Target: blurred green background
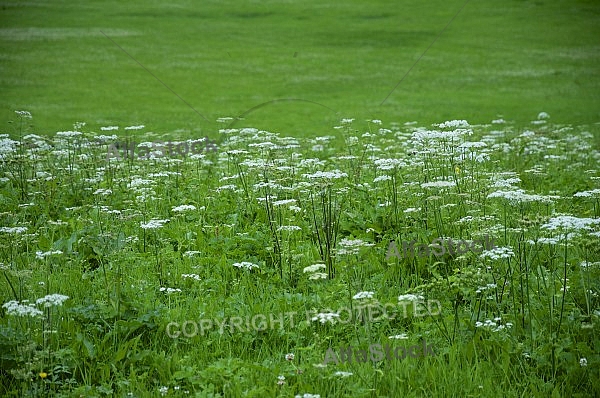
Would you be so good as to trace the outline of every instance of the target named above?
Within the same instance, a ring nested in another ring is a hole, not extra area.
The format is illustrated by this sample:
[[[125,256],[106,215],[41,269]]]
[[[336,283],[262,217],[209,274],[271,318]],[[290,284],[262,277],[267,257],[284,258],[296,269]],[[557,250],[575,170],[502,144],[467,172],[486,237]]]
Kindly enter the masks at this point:
[[[340,118],[373,119],[401,123],[414,120],[424,124],[464,118],[473,123],[486,123],[501,116],[518,124],[528,124],[541,110],[550,113],[552,122],[580,124],[600,122],[600,1],[535,0],[471,1],[442,0],[368,1],[361,0],[249,1],[82,1],[3,2],[0,10],[0,117],[5,133],[14,129],[7,122],[17,119],[14,110],[32,111],[35,132],[48,133],[72,129],[73,122],[84,121],[93,132],[101,126],[145,124],[147,130],[162,132],[182,130],[211,135],[224,126],[215,119],[239,115],[260,104],[277,99],[292,98],[305,100],[271,102],[250,112],[237,125],[311,136],[331,133]],[[205,120],[117,46],[121,47],[209,120]],[[439,37],[394,92],[394,87],[440,33]]]

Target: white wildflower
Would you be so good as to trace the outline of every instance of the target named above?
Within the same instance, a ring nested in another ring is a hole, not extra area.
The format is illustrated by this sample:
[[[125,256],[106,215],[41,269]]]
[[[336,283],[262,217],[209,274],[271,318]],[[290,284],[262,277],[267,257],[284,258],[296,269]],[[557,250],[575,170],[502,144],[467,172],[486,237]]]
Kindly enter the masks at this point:
[[[260,267],[256,264],[249,262],[242,262],[238,263],[234,263],[233,266],[239,268],[245,268],[249,270],[253,269],[254,268],[258,268]]]
[[[64,295],[58,294],[51,294],[36,300],[36,304],[40,305],[41,303],[45,307],[57,306],[61,306],[69,297]]]
[[[193,279],[199,281],[201,280],[200,276],[197,274],[181,274],[182,278],[187,279],[185,278]]]
[[[25,316],[35,317],[39,317],[43,316],[43,312],[35,307],[35,305],[27,303],[27,300],[23,300],[21,305],[17,300],[13,300],[3,304],[2,308],[5,308],[8,315]]]
[[[339,319],[339,314],[330,312],[328,313],[319,313],[315,315],[315,316],[310,319],[313,321],[318,321],[322,324],[328,323],[335,324],[337,319],[338,317]]]
[[[506,259],[511,257],[515,255],[511,248],[507,247],[496,247],[490,250],[484,250],[480,256],[480,258],[489,258],[493,260]]]
[[[540,228],[551,230],[563,229],[566,230],[583,230],[581,229],[589,230],[593,229],[591,225],[596,225],[600,224],[600,218],[580,218],[567,215],[562,216],[553,217],[545,224]]]
[[[48,251],[46,252],[36,251],[36,258],[40,259],[44,259],[46,257],[53,255],[58,255],[63,254],[63,252],[59,250],[55,250],[57,251]]]
[[[423,188],[443,188],[452,187],[456,185],[456,183],[452,181],[434,181],[432,182],[422,183],[421,186]]]
[[[196,207],[192,205],[181,205],[179,206],[173,207],[172,210],[174,212],[180,212],[191,211],[196,210]]]
[[[140,223],[140,227],[143,229],[158,229],[163,227],[165,223],[167,223],[171,221],[168,219],[151,219],[150,221],[144,224],[145,223]]]
[[[417,301],[424,300],[424,298],[422,295],[408,294],[404,294],[406,295],[401,295],[398,297],[398,301],[400,302],[411,301]]]
[[[374,292],[368,291],[361,291],[353,296],[353,299],[357,300],[364,299],[369,299],[373,298],[374,294]]]
[[[18,226],[16,227],[0,227],[0,233],[17,234],[22,234],[26,232],[27,231],[27,227],[22,227]]]

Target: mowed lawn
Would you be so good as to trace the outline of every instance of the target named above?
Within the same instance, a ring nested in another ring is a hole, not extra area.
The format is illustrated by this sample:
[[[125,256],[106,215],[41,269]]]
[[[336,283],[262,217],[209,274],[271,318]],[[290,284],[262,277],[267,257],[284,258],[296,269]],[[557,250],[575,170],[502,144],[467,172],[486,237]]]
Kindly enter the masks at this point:
[[[462,118],[472,123],[487,123],[501,115],[507,120],[526,125],[542,110],[549,113],[553,122],[583,124],[599,121],[600,3],[593,1],[367,1],[200,1],[101,1],[3,2],[0,11],[0,113],[5,132],[12,132],[7,122],[15,119],[14,109],[31,111],[36,133],[50,133],[70,129],[75,121],[84,121],[93,132],[102,126],[143,124],[155,131],[187,130],[194,134],[214,135],[220,126],[215,119],[245,114],[245,121],[235,124],[310,136],[328,132],[343,116],[362,120],[375,118],[390,122],[418,121],[424,124]]]

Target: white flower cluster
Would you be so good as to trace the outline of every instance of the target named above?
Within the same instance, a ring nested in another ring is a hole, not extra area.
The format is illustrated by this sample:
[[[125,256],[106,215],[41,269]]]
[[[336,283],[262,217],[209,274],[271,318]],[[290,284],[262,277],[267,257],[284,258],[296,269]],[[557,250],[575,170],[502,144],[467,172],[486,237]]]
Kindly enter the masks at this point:
[[[424,141],[447,140],[458,138],[464,135],[470,135],[474,132],[469,129],[459,129],[452,131],[426,131],[428,130],[421,131],[417,131],[412,134],[412,139],[418,143],[422,145]]]
[[[383,181],[387,181],[392,180],[392,177],[387,175],[383,175],[376,177],[373,181],[374,183]]]
[[[434,181],[420,184],[422,188],[447,188],[451,187],[456,186],[456,183],[452,181],[446,181],[440,180],[442,181]]]
[[[240,268],[245,268],[249,270],[253,269],[254,268],[258,268],[260,267],[256,264],[249,262],[241,262],[239,263],[234,263],[233,266],[242,269]]]
[[[188,278],[193,279],[199,281],[201,280],[199,275],[195,274],[181,274],[182,278]]]
[[[34,306],[36,305],[27,303],[28,300],[23,300],[23,304],[21,304],[15,300],[4,303],[2,307],[6,309],[8,315],[25,316],[36,317],[43,316],[43,312]]]
[[[501,198],[506,200],[511,203],[526,203],[531,202],[552,203],[554,199],[558,198],[554,196],[545,196],[534,194],[528,194],[522,189],[517,189],[510,191],[499,191],[493,192],[487,195],[487,198]]]
[[[110,189],[99,188],[92,194],[97,195],[107,196],[113,193],[114,192]]]
[[[480,258],[489,258],[493,260],[505,259],[514,256],[514,253],[511,248],[505,247],[497,247],[490,250],[484,250],[482,254],[481,253]]]
[[[24,227],[16,226],[18,227],[0,227],[0,233],[17,234],[22,234],[26,232],[28,228]]]
[[[563,229],[568,230],[593,230],[592,225],[596,225],[600,224],[600,218],[580,218],[567,215],[562,216],[553,217],[545,224],[540,228],[551,230]]]
[[[328,322],[332,324],[335,324],[337,319],[339,318],[339,314],[331,312],[327,313],[319,313],[315,315],[315,316],[310,319],[313,321],[318,321],[322,324],[324,324]]]
[[[594,190],[578,192],[573,195],[575,197],[600,197],[600,189],[592,189]]]
[[[447,121],[440,124],[439,124],[434,125],[440,128],[466,128],[470,126],[468,122],[465,120],[450,120],[452,121]]]
[[[301,231],[302,229],[301,227],[292,225],[286,225],[278,227],[277,231],[285,231],[290,232],[297,231]]]
[[[342,172],[339,170],[335,170],[331,171],[318,171],[312,174],[303,174],[302,176],[309,179],[323,179],[327,180],[338,179],[345,177],[348,177],[347,173]]]
[[[196,210],[196,207],[192,205],[181,205],[179,206],[173,207],[172,210],[174,212],[180,212],[191,211]]]
[[[14,300],[5,303],[2,307],[6,309],[8,315],[25,316],[33,317],[34,318],[43,316],[43,311],[35,307],[42,304],[45,309],[53,306],[60,306],[70,297],[60,294],[51,294],[36,300],[35,304],[29,302],[29,300],[22,300],[21,302]]]
[[[349,255],[358,254],[361,247],[369,247],[374,245],[373,243],[369,243],[364,241],[360,239],[350,240],[352,239],[343,239],[338,243],[341,248],[337,249],[337,255]]]
[[[162,287],[159,289],[161,292],[165,292],[166,294],[170,294],[178,292],[181,292],[182,290],[178,288],[168,288]]]
[[[141,186],[150,185],[152,185],[156,183],[154,182],[156,181],[139,178],[134,178],[128,183],[127,187],[135,190],[137,188]]]
[[[171,220],[167,219],[152,219],[147,223],[140,223],[140,227],[143,229],[156,229],[161,228],[165,225],[164,224],[169,222]]]
[[[70,298],[69,297],[64,295],[58,294],[51,294],[36,300],[36,304],[38,305],[42,305],[47,308],[49,307],[56,306],[62,306],[63,302]]]
[[[488,284],[485,286],[479,287],[476,291],[476,293],[480,293],[486,290],[490,289],[494,289],[498,286],[495,284]]]
[[[424,297],[422,295],[408,294],[404,294],[406,295],[401,295],[398,297],[398,301],[400,302],[411,301],[419,301],[424,300]]]
[[[59,250],[55,250],[57,251],[48,251],[46,252],[36,251],[36,258],[40,259],[44,259],[46,257],[53,255],[58,255],[63,254],[63,252]]]
[[[368,291],[361,291],[353,296],[353,299],[357,300],[366,299],[372,299],[374,295],[374,292]]]
[[[272,202],[273,206],[277,206],[290,204],[294,204],[298,201],[295,199],[283,199],[285,200],[280,200]]]
[[[343,377],[341,378],[352,376],[353,374],[352,372],[338,371],[333,374],[336,376]]]
[[[31,119],[32,117],[31,113],[28,111],[15,111],[16,114],[23,118],[27,118]]]
[[[389,339],[396,339],[407,340],[408,338],[407,334],[405,333],[404,333],[397,335],[389,336]]]
[[[314,264],[310,266],[305,267],[303,270],[304,273],[310,273],[309,278],[311,280],[321,279],[325,279],[327,278],[327,274],[322,272],[319,272],[320,269],[325,269],[327,265],[319,263],[318,264]]]
[[[378,159],[374,161],[375,165],[376,165],[378,170],[390,170],[394,169],[398,167],[402,167],[407,166],[405,162],[399,159],[393,159],[389,158],[391,159]]]
[[[512,323],[508,322],[504,325],[501,324],[501,317],[497,317],[493,319],[495,320],[486,320],[483,322],[478,321],[475,323],[475,327],[478,328],[483,328],[491,330],[493,332],[497,332],[506,329],[510,328],[514,325]]]
[[[56,135],[60,137],[70,138],[74,138],[82,135],[82,133],[81,132],[73,131],[66,131],[62,132],[57,132]]]

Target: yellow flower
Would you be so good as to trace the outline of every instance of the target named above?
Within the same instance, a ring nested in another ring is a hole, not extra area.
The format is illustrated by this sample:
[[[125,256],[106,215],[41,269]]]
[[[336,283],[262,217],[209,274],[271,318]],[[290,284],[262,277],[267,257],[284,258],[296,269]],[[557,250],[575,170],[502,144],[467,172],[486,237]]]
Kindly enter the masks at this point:
[[[458,166],[455,166],[455,171],[457,174],[460,173],[461,170],[460,169]]]
[[[47,373],[43,372],[41,372],[40,371],[39,376],[43,379],[47,377]]]

